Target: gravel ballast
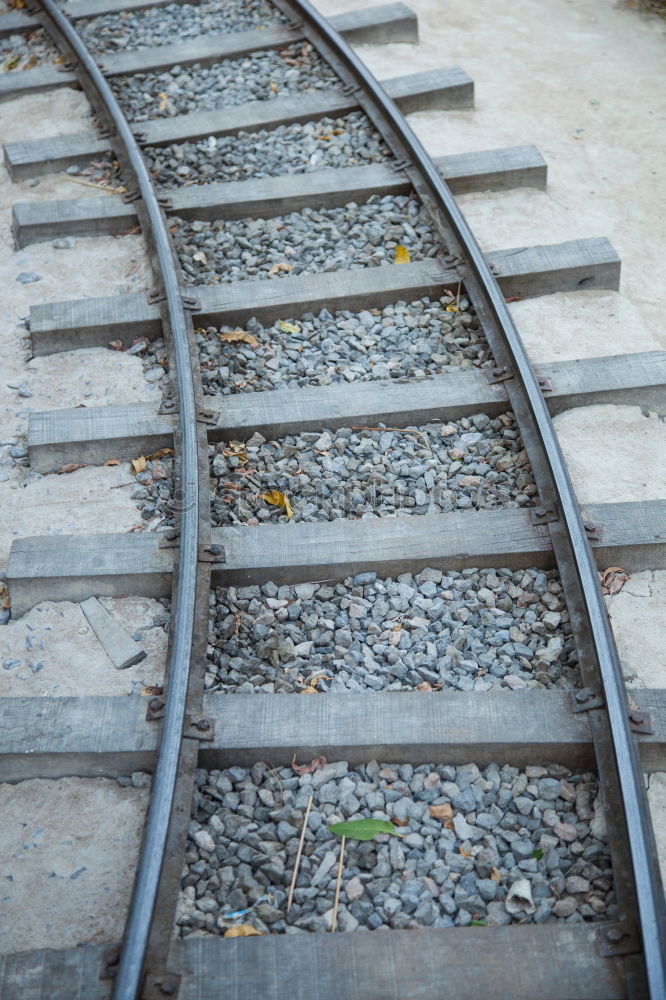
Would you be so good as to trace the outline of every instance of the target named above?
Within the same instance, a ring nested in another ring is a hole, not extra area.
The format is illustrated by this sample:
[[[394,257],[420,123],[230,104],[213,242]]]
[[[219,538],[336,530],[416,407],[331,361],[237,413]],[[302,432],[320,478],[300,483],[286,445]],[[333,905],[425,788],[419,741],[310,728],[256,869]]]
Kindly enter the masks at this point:
[[[399,823],[400,838],[383,834],[370,841],[346,840],[337,930],[467,926],[473,922],[490,925],[561,920],[575,923],[617,918],[603,814],[593,773],[573,774],[562,766],[516,768],[507,766],[379,764],[375,761],[350,769],[343,760],[299,776],[286,766],[277,770],[259,762],[249,770],[237,766],[221,771],[198,771],[193,816],[176,921],[180,934],[223,934],[237,923],[250,924],[262,934],[326,932],[331,930],[340,841],[326,829],[328,824],[372,817]],[[292,908],[287,916],[286,902],[308,797],[313,798]]]
[[[95,52],[113,52],[174,43],[174,39],[182,41],[202,35],[240,31],[286,23],[286,19],[277,8],[260,0],[207,0],[199,4],[173,4],[162,7],[104,15],[89,19],[80,28],[84,41]]]
[[[281,97],[329,90],[339,84],[337,76],[315,53],[310,44],[299,42],[281,49],[255,52],[240,59],[227,59],[210,66],[195,65],[184,67],[175,66],[169,71],[112,78],[113,89],[126,115],[136,122],[161,117],[220,109],[255,101],[266,101]]]
[[[233,327],[211,327],[196,331],[204,393],[208,395],[224,395],[241,392],[256,392],[290,387],[385,379],[422,378],[444,372],[478,367],[488,361],[490,352],[476,317],[463,297],[456,306],[455,299],[445,297],[436,301],[425,299],[407,303],[400,301],[385,307],[355,313],[348,311],[309,313],[296,319],[286,319],[265,327],[254,318],[243,329],[254,341],[248,344],[242,340],[221,340],[221,336],[233,334]]]
[[[206,689],[231,693],[293,693],[313,687],[320,692],[379,690],[393,691],[443,689],[484,691],[497,686],[512,690],[541,687],[578,687],[577,655],[559,578],[554,571],[504,569],[448,571],[426,568],[415,576],[404,574],[395,579],[378,577],[375,572],[366,572],[340,582],[310,583],[279,587],[271,582],[258,586],[216,589],[210,596]]]
[[[403,429],[377,427],[369,429],[341,428],[290,435],[277,441],[267,441],[257,432],[246,442],[221,442],[209,445],[213,520],[216,524],[333,520],[341,516],[354,518],[448,512],[452,510],[529,506],[536,492],[514,416],[508,412],[493,419],[482,413],[461,420]],[[285,493],[293,509],[293,519],[283,507],[267,503],[260,494],[275,490]]]
[[[0,73],[25,70],[48,63],[55,63],[59,53],[43,29],[38,28],[28,33],[19,33],[10,35],[0,40]]]
[[[242,131],[232,136],[211,136],[201,141],[147,148],[145,154],[151,165],[153,178],[157,184],[171,187],[220,181],[237,181],[256,178],[313,172],[318,169],[348,167],[378,163],[391,158],[390,152],[363,113],[353,112],[341,118],[323,118],[315,122],[279,126],[274,129],[250,133]]]
[[[351,202],[342,207],[330,209],[307,209],[271,219],[250,219],[213,222],[175,220],[174,242],[187,285],[229,282],[247,279],[268,279],[308,273],[316,273],[393,264],[397,246],[404,245],[413,260],[431,258],[446,251],[431,229],[427,213],[414,196],[374,196],[361,205]]]

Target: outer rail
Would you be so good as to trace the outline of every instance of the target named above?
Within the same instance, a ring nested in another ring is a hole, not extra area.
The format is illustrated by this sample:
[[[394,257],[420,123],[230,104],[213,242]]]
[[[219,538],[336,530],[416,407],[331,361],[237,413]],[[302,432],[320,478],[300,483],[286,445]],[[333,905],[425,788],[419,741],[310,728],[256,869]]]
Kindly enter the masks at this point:
[[[181,420],[181,482],[180,555],[172,616],[171,649],[167,666],[168,686],[164,719],[142,846],[113,994],[115,1000],[133,1000],[140,992],[143,967],[166,846],[167,834],[174,796],[184,721],[194,624],[199,526],[198,514],[199,506],[195,398],[187,336],[188,322],[184,311],[176,266],[164,218],[137,142],[114,95],[93,58],[68,19],[52,0],[39,0],[46,14],[79,60],[79,67],[96,91],[115,127],[119,140],[123,145],[147,213],[163,282],[172,337]]]
[[[484,303],[500,334],[532,419],[554,488],[554,498],[559,506],[591,636],[593,652],[597,660],[625,812],[643,944],[643,951],[650,996],[655,1000],[666,997],[666,940],[662,934],[666,923],[666,910],[639,756],[629,722],[629,707],[619,658],[599,585],[595,563],[567,468],[541,389],[497,282],[448,186],[437,170],[420,142],[395,105],[350,47],[307,0],[289,0],[290,5],[311,29],[321,37],[355,79],[408,153],[436,207],[445,217],[479,286]]]

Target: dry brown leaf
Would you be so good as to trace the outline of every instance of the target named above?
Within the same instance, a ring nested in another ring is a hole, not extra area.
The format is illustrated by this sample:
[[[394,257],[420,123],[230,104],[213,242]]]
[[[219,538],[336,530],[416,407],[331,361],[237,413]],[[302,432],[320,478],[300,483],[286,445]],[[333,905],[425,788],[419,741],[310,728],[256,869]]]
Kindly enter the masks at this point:
[[[280,272],[285,272],[287,273],[293,270],[293,266],[286,261],[282,261],[275,264],[269,271],[269,275],[274,275]]]
[[[116,351],[124,351],[123,341],[119,339],[109,342],[109,348]]]
[[[172,448],[166,447],[147,455],[146,458],[149,461],[160,459],[169,455],[173,455],[174,451]]]
[[[62,466],[57,472],[58,475],[71,473],[79,469],[86,467],[85,464],[75,463],[70,463]]]
[[[416,686],[415,690],[422,692],[431,692],[433,689],[432,685],[428,681],[424,681]]]
[[[135,474],[138,474],[146,470],[147,464],[147,460],[145,456],[142,455],[137,458],[131,461],[132,466]]]
[[[432,818],[439,819],[443,821],[452,819],[453,813],[452,807],[449,802],[437,805],[428,805],[429,812]]]
[[[278,84],[274,81],[270,81],[269,86],[270,89],[273,94],[275,94],[279,93],[279,88]]]
[[[237,329],[226,333],[217,335],[222,342],[233,343],[241,341],[249,344],[252,346],[257,346],[258,342],[257,338],[243,330]]]
[[[236,457],[243,464],[247,463],[249,459],[245,444],[239,441],[230,441],[225,449],[223,449],[222,454],[226,457]]]
[[[226,938],[232,938],[250,936],[261,936],[261,932],[247,922],[246,924],[242,924],[232,927],[225,931],[224,936]]]
[[[168,95],[164,92],[158,92],[158,111],[165,111],[168,107],[170,103]]]
[[[395,264],[407,263],[411,261],[411,257],[409,252],[405,246],[398,244],[395,250]]]
[[[104,467],[119,466],[121,465],[121,460],[116,458],[107,460],[103,463]]]
[[[313,773],[318,769],[325,766],[328,760],[323,756],[319,756],[311,760],[309,764],[298,765],[296,762],[296,755],[294,754],[291,765],[292,769],[296,774],[301,775],[308,773]]]
[[[409,826],[409,820],[405,819],[405,820],[400,819],[395,816],[391,816],[390,819],[393,824],[398,827],[405,827]]]
[[[289,520],[293,515],[293,510],[289,501],[289,500],[285,494],[276,490],[261,494],[261,498],[269,504],[273,506],[283,507]]]
[[[461,856],[465,858],[469,858],[473,855],[471,849],[468,849],[461,846],[460,850],[459,852]]]
[[[490,878],[494,881],[499,883],[501,879],[501,875],[497,868],[493,867],[491,871]]]
[[[630,578],[630,574],[625,570],[619,567],[610,567],[598,575],[600,580],[602,592],[606,595],[612,596],[620,591],[624,585]]]
[[[331,679],[330,676],[325,674],[325,672],[319,672],[308,679],[308,686],[303,689],[298,693],[303,694],[313,694],[318,693],[318,685],[320,680],[325,679]]]
[[[151,696],[162,695],[164,691],[163,686],[159,685],[151,685],[149,686],[145,686],[141,691],[141,696]]]

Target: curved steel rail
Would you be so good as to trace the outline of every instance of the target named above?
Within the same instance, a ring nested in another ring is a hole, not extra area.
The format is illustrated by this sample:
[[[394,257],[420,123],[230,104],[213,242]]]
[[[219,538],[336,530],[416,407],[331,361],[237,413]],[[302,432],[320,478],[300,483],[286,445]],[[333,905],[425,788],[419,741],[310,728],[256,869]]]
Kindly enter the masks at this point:
[[[350,47],[307,0],[288,0],[301,18],[323,38],[374,103],[380,114],[399,138],[426,184],[437,208],[441,211],[465,252],[465,258],[480,286],[488,308],[502,336],[516,376],[520,381],[547,463],[560,507],[583,599],[603,687],[614,751],[625,809],[638,903],[646,969],[651,997],[656,1000],[666,997],[666,944],[664,938],[664,901],[661,893],[649,815],[640,762],[628,718],[629,711],[622,671],[598,581],[596,565],[589,544],[571,481],[543,395],[499,286],[451,192],[402,114]]]
[[[115,1000],[134,1000],[140,989],[143,966],[163,861],[175,787],[184,721],[194,623],[198,541],[198,510],[199,502],[195,398],[188,345],[187,324],[169,234],[147,169],[135,137],[112,91],[88,50],[67,18],[52,0],[40,0],[41,5],[73,51],[113,122],[119,138],[123,144],[147,212],[163,281],[172,336],[180,411],[182,495],[180,529],[180,555],[172,614],[171,651],[167,667],[168,693],[142,846],[113,994]]]
[[[437,209],[443,213],[456,239],[465,249],[466,260],[481,289],[487,307],[500,332],[532,417],[559,503],[588,620],[602,682],[628,829],[648,982],[653,1000],[666,996],[666,946],[661,938],[664,904],[654,866],[654,852],[639,760],[628,720],[628,707],[622,672],[598,582],[595,564],[572,486],[543,395],[496,280],[449,189],[399,110],[344,40],[306,0],[288,0],[299,16],[323,39],[362,88],[408,152],[427,187]],[[184,485],[181,524],[181,544],[169,671],[169,693],[139,866],[135,882],[114,991],[114,1000],[135,1000],[141,985],[142,970],[159,881],[174,791],[184,717],[194,616],[198,533],[198,489],[194,395],[187,339],[187,324],[169,238],[153,187],[135,138],[109,86],[78,34],[53,0],[40,0],[41,5],[68,43],[107,110],[122,141],[147,211],[163,277],[173,338],[182,432],[181,476]]]

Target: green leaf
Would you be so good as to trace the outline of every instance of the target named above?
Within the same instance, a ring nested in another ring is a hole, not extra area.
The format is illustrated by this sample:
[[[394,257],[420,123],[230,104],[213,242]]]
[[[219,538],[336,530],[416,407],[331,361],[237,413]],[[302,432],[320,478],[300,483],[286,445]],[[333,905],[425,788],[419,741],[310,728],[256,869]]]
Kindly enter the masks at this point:
[[[537,860],[537,861],[542,859],[543,855],[543,850],[539,848],[535,848],[533,852],[533,858]]]
[[[470,922],[470,926],[484,927],[487,926],[487,922],[484,920],[474,920],[474,919]]]
[[[404,834],[399,833],[391,822],[377,819],[362,819],[356,821],[336,823],[327,827],[330,832],[337,836],[344,836],[361,841],[369,841],[379,834],[388,834],[402,838]]]

